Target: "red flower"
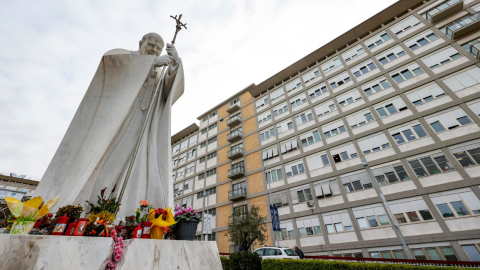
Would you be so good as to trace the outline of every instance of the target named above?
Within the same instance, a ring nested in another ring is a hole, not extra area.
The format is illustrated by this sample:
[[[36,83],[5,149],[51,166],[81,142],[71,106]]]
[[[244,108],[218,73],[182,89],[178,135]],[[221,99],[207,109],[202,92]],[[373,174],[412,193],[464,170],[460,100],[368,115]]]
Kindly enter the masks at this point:
[[[132,221],[136,218],[134,216],[130,216],[130,220]]]

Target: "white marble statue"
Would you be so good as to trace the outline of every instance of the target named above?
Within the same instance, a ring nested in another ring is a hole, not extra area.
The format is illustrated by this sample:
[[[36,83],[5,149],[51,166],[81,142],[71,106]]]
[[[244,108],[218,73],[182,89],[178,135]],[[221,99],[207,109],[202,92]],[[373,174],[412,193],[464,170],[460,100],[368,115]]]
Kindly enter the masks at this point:
[[[166,49],[167,55],[160,56],[165,44],[161,36],[150,32],[141,39],[139,51],[130,51],[122,49],[115,49],[105,53],[101,60],[93,79],[69,127],[34,195],[49,198],[59,195],[61,199],[53,211],[67,204],[81,204],[86,207],[85,201],[96,202],[102,188],[107,187],[106,195],[117,185],[116,194],[120,191],[136,145],[145,121],[148,121],[122,201],[122,205],[117,217],[133,215],[133,210],[138,207],[140,200],[147,200],[155,207],[166,207],[173,206],[173,187],[171,175],[171,136],[170,132],[171,120],[171,107],[184,91],[184,76],[182,63],[174,46],[168,43]],[[155,102],[150,117],[146,120],[147,113],[154,91],[159,83],[160,92]],[[164,78],[160,78],[161,70],[164,65],[168,65]]]

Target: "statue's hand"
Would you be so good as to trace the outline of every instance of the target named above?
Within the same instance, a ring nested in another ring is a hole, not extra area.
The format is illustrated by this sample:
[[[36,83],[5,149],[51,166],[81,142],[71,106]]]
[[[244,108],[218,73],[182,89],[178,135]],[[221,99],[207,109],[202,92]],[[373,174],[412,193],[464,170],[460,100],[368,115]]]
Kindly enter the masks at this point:
[[[171,56],[173,59],[173,64],[176,65],[179,63],[180,59],[178,55],[178,53],[174,45],[172,44],[167,43],[167,47],[166,50],[169,56]]]
[[[155,58],[154,62],[154,66],[158,67],[161,66],[170,65],[173,61],[173,57],[169,55],[165,55]]]

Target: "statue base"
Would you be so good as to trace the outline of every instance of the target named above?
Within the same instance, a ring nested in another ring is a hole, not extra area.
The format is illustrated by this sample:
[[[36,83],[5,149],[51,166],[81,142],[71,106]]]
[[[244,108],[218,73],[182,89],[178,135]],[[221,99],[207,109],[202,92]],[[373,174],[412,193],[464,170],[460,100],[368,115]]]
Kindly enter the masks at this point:
[[[8,270],[13,269],[37,270],[80,269],[104,269],[111,258],[114,243],[112,238],[93,237],[18,235],[0,234],[0,269]],[[121,259],[118,263],[116,269],[204,269],[221,270],[222,268],[216,242],[207,241],[156,240],[148,239],[125,240],[125,249]]]

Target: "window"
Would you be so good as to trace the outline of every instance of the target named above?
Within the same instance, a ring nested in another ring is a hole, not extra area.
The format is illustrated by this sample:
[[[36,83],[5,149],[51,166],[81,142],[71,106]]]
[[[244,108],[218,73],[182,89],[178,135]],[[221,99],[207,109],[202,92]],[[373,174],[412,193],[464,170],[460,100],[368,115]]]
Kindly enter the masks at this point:
[[[244,161],[239,161],[241,162],[238,162],[234,164],[231,165],[231,170],[233,170],[240,169],[245,167],[244,165]]]
[[[305,94],[303,93],[289,100],[290,104],[292,108],[292,109],[305,103],[307,103],[307,99]]]
[[[328,100],[330,101],[325,102],[314,108],[315,112],[317,115],[319,119],[323,116],[335,111],[337,109],[335,105],[333,100]]]
[[[217,152],[213,152],[211,153],[206,156],[207,158],[207,160],[209,160],[213,158],[217,157]]]
[[[208,121],[208,115],[206,116],[202,119],[202,123]]]
[[[382,118],[387,117],[397,113],[404,110],[407,110],[408,108],[404,101],[403,101],[401,97],[397,97],[397,98],[392,99],[380,105],[374,107],[381,119]]]
[[[422,197],[415,197],[411,198],[387,202],[388,206],[391,212],[394,216],[398,224],[415,223],[424,221],[433,220],[433,217],[428,207]]]
[[[186,166],[186,173],[194,172],[195,168],[195,162],[193,162],[189,164]]]
[[[284,88],[279,88],[270,93],[270,100],[273,101],[282,97],[286,94],[285,93],[283,89]]]
[[[203,196],[204,197],[206,197],[211,195],[216,194],[216,187],[212,187],[212,188],[207,189],[203,191],[202,190]],[[209,214],[212,214],[212,211],[209,211]],[[214,209],[209,209],[212,210],[216,210]],[[198,196],[197,197],[198,199]]]
[[[187,190],[193,188],[193,179],[188,179],[190,180],[186,180],[184,186],[186,191]]]
[[[312,114],[311,110],[308,110],[294,117],[296,125],[299,126],[300,126],[309,122],[313,120],[314,120],[313,114]]]
[[[342,212],[344,213],[332,214],[322,214],[325,226],[328,233],[330,234],[348,231],[354,231],[353,226],[350,218],[347,212]]]
[[[334,162],[339,163],[353,158],[357,158],[358,154],[353,143],[348,144],[331,150],[331,154]]]
[[[258,123],[260,123],[260,124],[265,122],[271,120],[272,117],[270,111],[268,111],[262,114],[257,117]]]
[[[176,146],[175,144],[172,148],[172,153],[174,154],[178,152],[179,152],[180,148],[180,146],[178,143]]]
[[[172,165],[174,166],[178,164],[179,159],[177,158],[173,158],[172,161]]]
[[[198,175],[198,180],[201,180],[205,179],[205,173],[202,173]]]
[[[365,110],[346,117],[348,123],[351,129],[354,129],[362,126],[375,121],[375,119],[369,109]]]
[[[343,58],[345,62],[348,62],[361,55],[366,52],[365,51],[361,45],[357,45],[357,46],[350,50],[342,54],[342,58]]]
[[[338,121],[333,123],[322,127],[322,130],[324,134],[327,139],[333,136],[346,132],[346,129],[344,124],[342,120],[340,120]]]
[[[390,72],[390,76],[394,79],[397,84],[399,84],[407,80],[411,79],[424,73],[424,72],[419,66],[417,63],[414,63],[409,65],[391,73]]]
[[[183,183],[179,183],[175,185],[174,188],[174,194],[179,195],[182,193],[183,189]],[[185,189],[187,189],[186,187]]]
[[[215,168],[213,169],[212,169],[206,172],[206,176],[208,177],[216,174],[216,168]]]
[[[428,136],[424,129],[418,121],[416,121],[412,123],[389,131],[391,136],[392,136],[395,141],[396,144],[399,145],[412,141]]]
[[[434,8],[423,14],[421,15],[425,18],[431,21],[432,17],[433,16],[438,13],[439,13],[462,0],[450,0],[446,2],[445,2],[438,6]]]
[[[410,178],[404,167],[402,163],[397,161],[392,164],[384,165],[380,165],[372,168],[372,172],[379,186],[382,186],[395,183],[399,183],[401,181],[410,180]]]
[[[263,160],[267,160],[278,156],[279,154],[277,146],[275,146],[268,149],[262,151],[262,158]]]
[[[192,150],[187,153],[187,158],[195,157],[196,155],[197,150],[195,149]]]
[[[236,104],[239,104],[240,106],[240,97],[235,98],[234,100],[230,101],[229,106],[231,107]]]
[[[376,56],[376,59],[382,64],[380,65],[384,65],[394,61],[403,56],[407,55],[401,46],[397,46],[393,48],[388,50],[389,51],[384,52],[381,54]]]
[[[288,107],[286,102],[283,103],[273,108],[273,112],[274,116],[277,116],[281,114],[289,111]]]
[[[322,84],[316,86],[308,90],[307,92],[309,96],[312,100],[324,94],[328,93],[328,88],[327,90],[326,84],[322,83]]]
[[[283,177],[283,173],[281,167],[279,166],[280,167],[271,168],[273,169],[268,169],[267,173],[267,183],[274,182],[285,179]]]
[[[441,28],[440,29],[443,33],[450,37],[452,37],[454,31],[458,29],[460,29],[480,19],[479,13],[477,12],[478,13],[470,14],[466,15],[448,24]]]
[[[302,76],[305,84],[307,84],[311,81],[315,80],[316,78],[320,78],[322,77],[318,68],[316,68],[310,71],[306,74]]]
[[[309,171],[313,171],[322,168],[326,166],[330,166],[330,162],[326,153],[327,152],[323,152],[319,153],[306,157],[306,160]]]
[[[418,106],[433,100],[435,100],[439,98],[447,96],[446,94],[441,88],[438,84],[434,83],[422,88],[406,94],[407,97],[414,106]]]
[[[381,204],[376,204],[372,205],[353,208],[352,210],[360,229],[364,229],[373,228],[384,226],[390,226],[390,223],[385,211]]]
[[[185,140],[181,142],[180,147],[182,149],[188,147],[188,140]]]
[[[294,229],[293,228],[293,224],[291,220],[286,220],[288,221],[281,221],[280,223],[280,227],[281,231],[280,232],[276,232],[276,238],[280,240],[295,239]]]
[[[268,105],[269,101],[269,98],[267,97],[261,97],[260,99],[256,101],[256,108],[258,109],[264,106]]]
[[[277,130],[278,134],[280,134],[289,130],[293,129],[293,123],[290,119],[281,123],[277,124]]]
[[[454,155],[457,160],[464,168],[466,167],[475,166],[480,164],[480,142],[476,141],[477,142],[472,142],[464,143],[464,144],[452,147],[448,150]]]
[[[429,195],[433,202],[444,219],[452,218],[456,218],[464,216],[469,216],[476,215],[480,214],[480,201],[470,188],[463,188],[463,189],[439,193],[440,194],[431,194]]]
[[[335,57],[335,58],[329,61],[322,65],[321,66],[322,69],[325,74],[327,74],[329,72],[342,65],[341,61],[340,61],[339,57]]]
[[[458,260],[453,250],[450,246],[442,246],[440,247],[428,247],[424,248],[412,249],[413,254],[417,260],[437,260],[456,261]]]
[[[207,157],[201,157],[200,159],[199,157],[199,162],[200,164],[205,162],[206,158]]]
[[[301,174],[305,173],[305,168],[302,160],[298,160],[285,165],[285,170],[287,177],[292,177]]]
[[[337,101],[338,101],[340,107],[344,107],[357,101],[362,100],[362,97],[357,89],[354,90],[344,94],[337,97]]]
[[[358,143],[360,148],[364,155],[370,154],[376,152],[390,148],[390,143],[389,143],[387,138],[384,133],[379,133],[374,135],[357,141]]]
[[[303,186],[290,189],[290,192],[292,200],[292,204],[294,205],[300,203],[302,203],[313,200],[313,199],[309,185],[305,185]]]
[[[421,24],[424,25],[414,16],[412,15],[398,23],[391,27],[390,26],[390,30],[398,36],[399,35],[408,31]]]
[[[217,137],[215,137],[210,139],[209,138],[208,143],[209,145],[213,143],[217,142]]]
[[[390,40],[391,38],[387,33],[383,32],[373,37],[365,42],[365,45],[371,50],[380,45]]]
[[[215,124],[210,125],[208,128],[209,131],[213,129],[217,128],[217,123],[213,123]]]
[[[218,115],[218,111],[216,111],[212,112],[209,116],[209,118],[211,118],[217,115]]]
[[[453,166],[441,151],[422,155],[421,156],[407,159],[407,163],[408,162],[418,178],[438,174],[444,172],[448,172],[456,169]]]
[[[429,31],[424,32],[405,42],[405,45],[411,49],[413,51],[414,51],[431,43],[439,39],[439,37],[431,30],[427,30]]]
[[[480,244],[478,243],[474,244],[464,245],[462,245],[462,247],[470,260],[471,261],[480,261]]]
[[[282,142],[280,145],[281,153],[284,154],[291,151],[298,149],[298,143],[296,139],[297,138],[294,138],[287,141]]]
[[[296,90],[296,89],[301,87],[302,85],[302,84],[299,78],[296,79],[285,85],[287,93],[289,93],[291,91]]]
[[[305,147],[313,144],[322,140],[317,129],[314,130],[300,135],[300,140],[302,144],[303,147]]]
[[[373,186],[370,179],[367,174],[366,171],[362,170],[357,172],[345,175],[340,176],[343,185],[346,192],[349,193],[359,191],[370,188],[374,187]]]
[[[206,128],[202,130],[201,129],[201,133],[202,135],[207,133],[207,128]]]
[[[434,116],[430,117],[426,117],[426,121],[432,128],[436,133],[439,133],[448,130],[454,129],[472,123],[470,119],[462,109],[457,107],[452,110],[445,112],[438,113]]]
[[[461,72],[442,80],[453,92],[456,92],[472,86],[476,85],[480,83],[480,69],[479,67],[475,67],[470,69],[462,71]]]
[[[314,188],[316,197],[320,199],[332,196],[340,195],[341,194],[339,186],[337,180],[334,178],[331,179],[322,181],[314,184]]]
[[[208,238],[207,236],[207,241],[216,241],[216,233],[214,232],[211,233],[213,234],[207,234]]]
[[[181,167],[183,168],[179,168],[177,171],[177,177],[183,176],[185,172],[185,167]]]
[[[478,38],[463,45],[462,46],[465,50],[473,55],[474,55],[477,59],[479,55],[480,45],[480,38]]]
[[[260,133],[261,141],[268,140],[266,139],[274,138],[275,136],[275,131],[273,127],[270,128],[266,130],[261,131]]]
[[[467,104],[470,109],[478,116],[480,117],[480,101],[478,100],[468,103]]]
[[[384,76],[380,78],[375,80],[367,84],[362,86],[362,89],[367,96],[370,96],[387,89],[391,88],[391,85]]]
[[[369,72],[374,70],[378,68],[372,60],[369,60],[355,67],[350,70],[355,77],[356,78],[357,78],[366,74]]]
[[[182,199],[182,205],[180,206],[187,208],[187,207],[191,207],[192,206],[192,202],[193,196],[188,196],[190,197],[186,197]]]
[[[273,194],[272,194],[271,198],[274,205],[278,208],[284,207],[288,207],[289,205],[289,204],[286,191],[285,191],[277,193]]]
[[[463,55],[459,53],[456,49],[452,47],[447,47],[449,48],[443,49],[441,50],[421,59],[427,67],[428,67],[433,70],[434,69],[463,57]]]
[[[186,161],[187,157],[187,153],[184,153],[179,156],[178,157],[178,163],[181,163]]]
[[[334,89],[347,83],[351,81],[351,79],[348,73],[346,71],[338,76],[328,81],[328,82],[332,89]]]
[[[320,235],[322,234],[320,225],[319,220],[317,216],[310,216],[306,217],[303,217],[296,220],[296,223],[298,231],[299,237],[304,237]]]
[[[200,145],[200,149],[204,148],[204,146],[205,148],[207,143],[206,142],[202,142]]]
[[[375,258],[395,259],[407,259],[403,250],[402,249],[398,249],[396,250],[390,250],[374,251],[368,252],[370,253],[370,257]]]

